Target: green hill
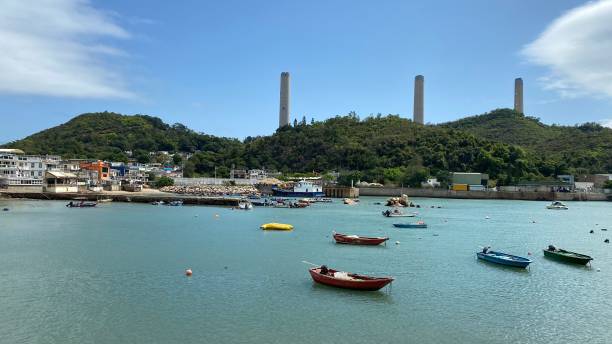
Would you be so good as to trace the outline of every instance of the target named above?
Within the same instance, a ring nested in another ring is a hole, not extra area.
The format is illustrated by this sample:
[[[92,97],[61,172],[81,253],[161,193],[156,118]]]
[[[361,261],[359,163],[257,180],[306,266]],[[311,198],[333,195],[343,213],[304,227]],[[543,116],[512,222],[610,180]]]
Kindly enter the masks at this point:
[[[220,138],[214,136],[199,134],[180,124],[168,125],[158,118],[144,115],[127,116],[108,112],[82,114],[61,125],[37,133],[20,140],[9,143],[3,146],[11,148],[19,148],[30,154],[58,154],[68,158],[85,158],[118,161],[127,161],[126,151],[130,151],[141,160],[146,160],[150,151],[191,151],[200,150],[215,151],[230,146],[241,146],[240,141],[232,139]]]
[[[521,180],[546,178],[559,174],[578,171],[601,172],[612,170],[611,130],[592,124],[575,127],[547,126],[532,118],[525,117],[510,110],[496,110],[490,113],[440,125],[423,126],[395,115],[368,117],[360,120],[354,113],[308,124],[304,121],[295,126],[284,127],[269,136],[249,137],[242,141],[197,133],[180,124],[168,125],[159,118],[141,115],[127,116],[114,113],[92,113],[78,116],[66,123],[5,145],[12,148],[21,148],[29,154],[58,154],[70,158],[88,158],[119,161],[127,161],[126,151],[132,151],[134,157],[141,161],[149,160],[149,151],[194,152],[193,157],[184,164],[187,176],[209,175],[228,176],[230,168],[263,168],[288,172],[313,172],[344,171],[344,180],[356,179],[410,185],[416,185],[430,174],[447,181],[449,171],[467,171],[487,173],[500,184],[508,184]]]
[[[525,116],[510,109],[498,109],[482,115],[468,117],[452,122],[441,124],[441,127],[451,128],[466,131],[482,138],[504,143],[518,145],[526,149],[540,160],[544,160],[559,165],[563,165],[572,173],[604,173],[612,170],[612,129],[603,127],[595,123],[587,123],[577,126],[569,126],[547,125],[540,122],[538,118]],[[547,166],[541,166],[541,170],[546,170]]]

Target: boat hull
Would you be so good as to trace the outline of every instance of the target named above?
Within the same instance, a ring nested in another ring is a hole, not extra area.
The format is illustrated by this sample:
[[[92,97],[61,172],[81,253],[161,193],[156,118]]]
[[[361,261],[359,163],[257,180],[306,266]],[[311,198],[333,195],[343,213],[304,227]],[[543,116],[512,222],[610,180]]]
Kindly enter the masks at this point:
[[[427,228],[427,224],[393,224],[394,227],[401,228]]]
[[[393,278],[389,277],[371,277],[352,274],[348,275],[360,278],[356,280],[347,280],[336,278],[331,275],[325,275],[320,273],[320,268],[311,268],[309,272],[313,280],[318,283],[339,288],[367,291],[377,291],[384,287],[393,281]],[[329,270],[332,274],[337,271],[333,270]]]
[[[373,245],[371,246],[379,245],[385,242],[390,238],[386,237],[371,237],[349,236],[342,234],[337,233],[333,235],[336,243],[340,244],[363,245]]]
[[[268,223],[260,226],[261,230],[268,230],[285,231],[289,231],[293,229],[293,226],[289,224],[273,223]]]
[[[493,263],[502,265],[523,268],[527,268],[532,261],[529,259],[522,257],[505,254],[504,253],[491,251],[493,255],[489,254],[486,254],[482,252],[477,252],[477,257],[482,260]]]
[[[295,198],[300,197],[324,197],[326,193],[320,192],[299,192],[291,191],[287,190],[273,189],[273,194],[274,196],[285,197]]]
[[[568,263],[574,264],[585,265],[589,263],[593,258],[589,256],[580,254],[574,252],[562,250],[552,251],[548,249],[543,250],[545,256],[549,258]]]

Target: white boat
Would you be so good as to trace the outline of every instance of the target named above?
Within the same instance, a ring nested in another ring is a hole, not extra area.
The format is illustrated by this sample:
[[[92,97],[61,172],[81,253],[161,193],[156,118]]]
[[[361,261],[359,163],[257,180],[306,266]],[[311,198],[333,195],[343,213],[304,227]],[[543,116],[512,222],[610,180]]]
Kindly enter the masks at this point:
[[[563,203],[559,201],[553,201],[549,206],[548,204],[547,209],[560,210],[567,210],[568,208],[568,206]]]
[[[251,202],[244,200],[245,201],[240,201],[238,204],[238,208],[242,210],[249,210],[253,209],[253,204],[252,206]]]
[[[386,217],[415,217],[415,214],[413,213],[406,213],[402,212],[399,208],[395,208],[392,210],[387,210],[382,212],[382,215]]]

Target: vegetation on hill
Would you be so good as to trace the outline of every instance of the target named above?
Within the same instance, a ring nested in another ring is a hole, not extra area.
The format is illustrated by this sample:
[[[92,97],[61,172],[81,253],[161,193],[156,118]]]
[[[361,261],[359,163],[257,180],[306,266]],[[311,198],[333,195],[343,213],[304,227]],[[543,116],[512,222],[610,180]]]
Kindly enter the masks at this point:
[[[342,171],[340,181],[347,184],[354,180],[410,185],[417,185],[429,176],[436,176],[443,182],[448,181],[450,171],[485,172],[501,186],[524,180],[550,178],[557,174],[606,172],[612,169],[612,130],[593,124],[571,127],[548,126],[510,110],[503,109],[441,125],[423,126],[395,115],[368,117],[362,120],[354,113],[308,124],[304,121],[279,129],[271,136],[248,137],[243,141],[197,133],[180,124],[169,125],[154,117],[141,115],[129,116],[106,112],[81,115],[62,125],[48,129],[5,146],[24,149],[29,154],[59,154],[68,158],[89,158],[118,161],[128,161],[127,151],[131,151],[133,157],[142,162],[148,162],[150,151],[189,152],[195,154],[185,162],[177,154],[173,162],[183,164],[185,176],[228,176],[231,168],[262,168],[297,173]]]
[[[194,151],[198,150],[215,152],[227,146],[234,146],[239,147],[243,144],[239,140],[216,137],[197,133],[180,124],[167,125],[160,118],[144,115],[127,116],[108,112],[82,114],[61,125],[36,133],[21,140],[9,143],[5,147],[20,148],[29,154],[57,154],[67,158],[78,158],[97,159],[113,161],[127,161],[129,157],[126,152],[131,151],[133,157],[142,162],[149,162],[149,152],[156,151]]]
[[[553,168],[560,168],[576,174],[595,173],[604,173],[612,170],[612,129],[603,127],[596,123],[587,123],[575,126],[548,125],[541,123],[538,118],[525,116],[510,109],[498,109],[489,113],[463,118],[459,120],[442,124],[440,126],[469,132],[479,137],[499,142],[518,145],[524,148],[538,160],[538,169],[546,174]]]

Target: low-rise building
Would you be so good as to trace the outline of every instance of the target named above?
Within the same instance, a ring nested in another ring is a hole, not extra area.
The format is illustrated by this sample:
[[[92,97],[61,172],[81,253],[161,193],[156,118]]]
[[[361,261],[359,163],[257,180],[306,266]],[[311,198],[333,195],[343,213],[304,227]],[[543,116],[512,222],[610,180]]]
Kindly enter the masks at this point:
[[[46,166],[41,156],[37,156],[25,155],[24,151],[17,149],[0,149],[0,188],[10,191],[19,192],[42,192],[44,173]]]
[[[451,175],[451,180],[452,182],[451,189],[459,191],[463,191],[472,190],[478,191],[485,190],[488,184],[489,178],[488,174],[480,173],[457,172],[453,172]]]
[[[69,172],[53,171],[45,171],[45,182],[44,191],[54,193],[74,193],[78,192],[78,180],[77,175]]]

